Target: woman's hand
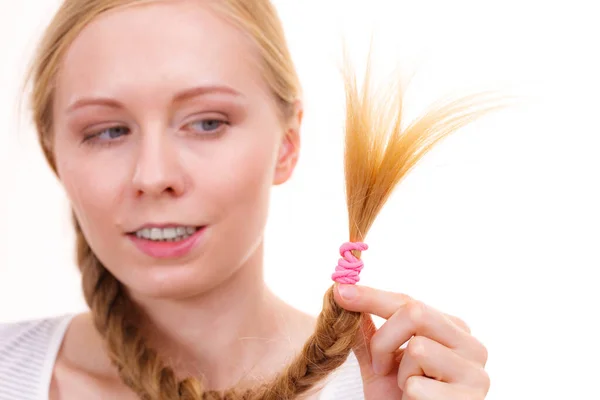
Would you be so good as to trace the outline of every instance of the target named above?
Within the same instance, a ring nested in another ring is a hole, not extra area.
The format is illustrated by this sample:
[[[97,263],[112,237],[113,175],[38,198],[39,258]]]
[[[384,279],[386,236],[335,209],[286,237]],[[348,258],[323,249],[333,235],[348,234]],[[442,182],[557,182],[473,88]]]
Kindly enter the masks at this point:
[[[489,378],[484,369],[487,359],[487,349],[471,335],[468,326],[456,317],[445,314],[405,295],[356,285],[339,285],[340,290],[334,290],[335,301],[344,309],[376,315],[387,320],[378,331],[369,316],[359,332],[361,345],[353,350],[359,361],[366,400],[481,400],[485,398],[490,386]],[[348,294],[342,289],[350,289]],[[407,342],[407,346],[399,348]]]

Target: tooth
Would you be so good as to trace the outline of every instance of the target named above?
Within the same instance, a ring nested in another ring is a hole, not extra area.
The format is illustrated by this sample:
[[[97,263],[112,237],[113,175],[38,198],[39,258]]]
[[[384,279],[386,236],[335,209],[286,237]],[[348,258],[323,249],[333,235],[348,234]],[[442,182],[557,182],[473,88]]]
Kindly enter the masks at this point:
[[[177,227],[176,230],[177,236],[181,236],[185,234],[186,232],[186,228],[184,227]]]
[[[149,228],[145,228],[141,230],[141,236],[145,238],[150,238],[151,236],[151,230]]]
[[[152,228],[151,233],[151,237],[149,237],[153,240],[158,240],[162,239],[162,230],[158,228]]]
[[[192,235],[196,230],[196,228],[192,227],[188,227],[186,228],[186,232],[188,235]]]
[[[176,237],[177,235],[177,229],[175,228],[165,228],[162,232],[162,238],[165,239],[171,239]]]

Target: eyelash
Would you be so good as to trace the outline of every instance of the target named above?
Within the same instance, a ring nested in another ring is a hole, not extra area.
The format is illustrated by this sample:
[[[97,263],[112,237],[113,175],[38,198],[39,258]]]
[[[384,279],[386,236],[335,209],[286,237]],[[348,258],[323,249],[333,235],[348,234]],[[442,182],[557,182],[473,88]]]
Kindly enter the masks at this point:
[[[85,135],[81,143],[92,146],[103,146],[108,147],[116,144],[121,141],[121,137],[127,136],[131,133],[128,127],[121,125],[112,126],[106,127]],[[230,122],[226,120],[217,118],[203,118],[205,119],[194,120],[184,125],[184,129],[194,124],[214,123],[218,123],[219,125],[215,130],[204,133],[198,133],[196,136],[201,139],[210,139],[219,136],[222,132],[225,126],[231,126]],[[126,131],[118,138],[110,140],[101,140],[97,138],[102,134],[113,129],[118,129]]]

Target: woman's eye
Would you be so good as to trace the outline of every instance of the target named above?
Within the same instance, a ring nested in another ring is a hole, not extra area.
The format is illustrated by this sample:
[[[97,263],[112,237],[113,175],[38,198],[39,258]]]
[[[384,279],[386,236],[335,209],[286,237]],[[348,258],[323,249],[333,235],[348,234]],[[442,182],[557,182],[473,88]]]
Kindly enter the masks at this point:
[[[128,128],[123,126],[115,126],[113,127],[109,127],[86,136],[85,140],[91,140],[103,142],[109,142],[114,141],[119,138],[126,135],[130,132]]]
[[[227,122],[222,120],[216,119],[203,119],[205,120],[200,120],[189,123],[187,126],[196,131],[207,133],[215,133],[219,131],[222,126],[227,124]]]

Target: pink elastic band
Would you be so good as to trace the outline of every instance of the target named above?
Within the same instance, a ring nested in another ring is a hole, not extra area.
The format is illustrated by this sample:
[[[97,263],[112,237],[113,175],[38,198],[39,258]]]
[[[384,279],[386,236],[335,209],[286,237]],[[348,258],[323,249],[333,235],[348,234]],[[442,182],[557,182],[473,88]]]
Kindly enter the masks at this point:
[[[354,256],[351,252],[353,250],[363,251],[368,249],[368,245],[361,242],[346,242],[340,248],[340,254],[343,258],[339,259],[335,271],[332,275],[332,279],[336,282],[346,284],[356,284],[360,279],[359,274],[364,265],[363,261]]]

